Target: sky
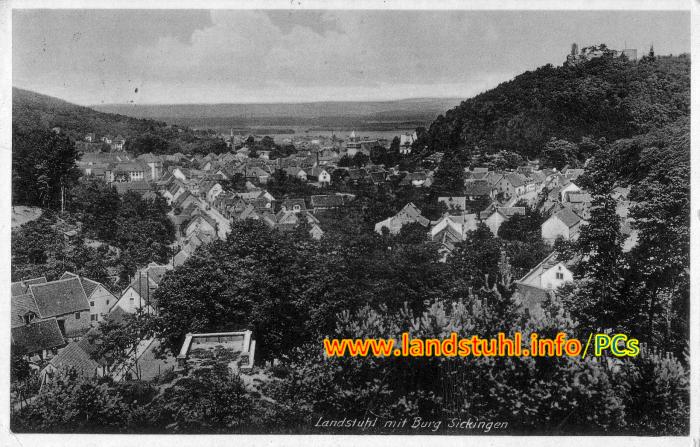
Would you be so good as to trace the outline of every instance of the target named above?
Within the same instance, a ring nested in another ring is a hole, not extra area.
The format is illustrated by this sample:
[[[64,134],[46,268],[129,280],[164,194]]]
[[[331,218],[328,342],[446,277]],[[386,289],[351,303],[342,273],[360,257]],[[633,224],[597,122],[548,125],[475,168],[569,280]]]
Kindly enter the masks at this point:
[[[122,103],[148,104],[286,102],[384,100],[424,97],[470,97],[526,71],[548,63],[561,66],[574,41],[581,47],[603,42],[614,49],[637,48],[640,55],[653,43],[656,54],[677,54],[690,51],[690,13],[679,11],[488,11],[237,10],[13,10],[13,85],[81,104]]]

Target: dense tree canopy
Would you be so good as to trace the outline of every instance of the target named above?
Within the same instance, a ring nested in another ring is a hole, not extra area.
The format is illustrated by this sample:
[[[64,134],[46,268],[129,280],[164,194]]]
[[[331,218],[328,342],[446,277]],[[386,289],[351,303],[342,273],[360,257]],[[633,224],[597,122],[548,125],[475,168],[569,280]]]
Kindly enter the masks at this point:
[[[495,88],[465,101],[459,106],[438,117],[413,146],[420,151],[427,145],[427,152],[437,151],[446,152],[480,149],[492,152],[508,150],[530,158],[539,156],[546,143],[553,137],[577,143],[584,137],[605,138],[610,141],[633,136],[662,126],[689,114],[689,76],[690,60],[687,56],[646,58],[639,61],[628,61],[621,58],[602,57],[578,64],[556,67],[548,65],[526,72]]]
[[[62,191],[72,186],[78,180],[79,172],[74,165],[79,155],[70,139],[64,135],[56,134],[48,130],[21,130],[13,126],[12,143],[13,147],[12,158],[12,200],[14,204],[48,207],[55,209],[60,208]]]

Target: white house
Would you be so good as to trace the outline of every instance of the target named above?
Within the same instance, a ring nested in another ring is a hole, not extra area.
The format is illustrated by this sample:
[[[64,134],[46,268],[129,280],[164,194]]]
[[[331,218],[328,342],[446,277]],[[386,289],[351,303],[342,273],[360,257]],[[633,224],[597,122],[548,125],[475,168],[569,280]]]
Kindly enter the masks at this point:
[[[411,147],[417,138],[417,134],[415,132],[412,134],[402,134],[400,137],[400,143],[399,150],[400,154],[407,155],[411,153]]]
[[[567,267],[564,262],[559,260],[557,252],[553,252],[540,263],[526,274],[523,278],[516,282],[518,284],[537,288],[545,290],[554,290],[567,283],[573,282],[573,273]]]
[[[89,302],[90,308],[90,316],[91,324],[94,325],[104,320],[104,317],[108,314],[110,309],[117,301],[116,297],[100,283],[77,275],[66,271],[60,278],[61,280],[73,277],[79,278]]]
[[[144,276],[133,281],[123,292],[116,304],[112,307],[111,311],[118,307],[128,313],[135,313],[140,309],[145,312],[155,314],[155,307],[151,301],[152,296],[157,286],[153,281],[148,279]]]
[[[317,166],[312,169],[312,175],[316,177],[319,184],[331,185],[331,174],[325,169],[321,167]]]
[[[496,237],[499,229],[503,222],[507,221],[514,215],[525,215],[525,207],[496,207],[494,211],[490,213],[486,219],[484,219],[484,223],[491,231]]]
[[[186,175],[179,167],[175,167],[171,172],[174,177],[181,180],[187,180],[187,176]]]
[[[169,265],[158,265],[152,262],[148,267],[138,272],[135,278],[127,288],[123,291],[121,296],[114,306],[110,309],[110,313],[119,308],[128,313],[134,313],[140,309],[146,312],[155,313],[157,307],[153,295],[163,277],[173,267]]]
[[[382,234],[382,229],[386,227],[391,234],[398,234],[400,231],[403,225],[416,222],[425,227],[429,226],[430,222],[428,219],[421,215],[421,211],[414,204],[409,202],[406,206],[395,215],[380,222],[375,225],[375,231],[380,234]]]
[[[527,273],[523,278],[516,282],[517,287],[517,291],[513,296],[516,303],[532,315],[541,315],[542,311],[541,304],[553,291],[565,284],[573,282],[573,274],[564,261],[560,260],[557,252],[553,252],[540,263]]]
[[[320,240],[324,233],[322,229],[316,224],[314,223],[309,231],[310,236],[314,239],[319,240]]]
[[[566,197],[566,194],[570,192],[581,192],[581,189],[576,185],[572,182],[571,182],[564,186],[563,186],[561,190],[559,191],[560,195],[560,199],[563,203],[564,202]]]
[[[509,173],[500,178],[494,185],[494,188],[508,198],[521,196],[526,192],[527,186],[527,179],[522,175],[515,173]]]
[[[559,236],[566,240],[573,240],[577,239],[581,225],[586,223],[580,217],[569,208],[564,207],[553,215],[542,224],[541,228],[541,232],[543,240],[551,245]]]

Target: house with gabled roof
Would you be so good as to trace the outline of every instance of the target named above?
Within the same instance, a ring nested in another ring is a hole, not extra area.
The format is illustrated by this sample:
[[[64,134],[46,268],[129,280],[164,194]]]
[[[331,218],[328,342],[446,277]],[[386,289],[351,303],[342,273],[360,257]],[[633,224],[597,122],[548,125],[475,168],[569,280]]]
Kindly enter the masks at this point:
[[[577,240],[581,225],[585,225],[585,221],[578,215],[568,207],[564,207],[555,213],[546,220],[541,227],[541,232],[543,240],[552,245],[556,239],[560,237],[566,240]]]
[[[473,201],[484,198],[490,198],[494,197],[493,190],[492,186],[485,180],[465,180],[465,189],[464,193],[466,198],[471,201]]]
[[[179,195],[178,198],[170,205],[174,208],[179,208],[183,210],[187,208],[191,204],[196,204],[200,201],[195,196],[188,191],[186,191]]]
[[[519,280],[515,284],[533,287],[545,290],[554,290],[565,284],[573,281],[573,274],[567,266],[567,263],[561,260],[557,252],[552,252],[542,261]]]
[[[55,317],[47,319],[17,324],[13,323],[11,330],[11,347],[13,354],[17,354],[25,357],[30,361],[35,362],[52,358],[57,352],[60,347],[65,346],[66,342]]]
[[[59,328],[66,339],[77,339],[90,329],[90,308],[84,288],[79,278],[68,278],[41,284],[33,284],[29,286],[29,292],[35,301],[39,319],[56,318]]]
[[[286,211],[301,212],[306,210],[305,200],[301,198],[295,198],[297,199],[290,198],[286,198],[280,206],[281,211]]]
[[[111,149],[115,151],[120,151],[124,150],[125,139],[120,135],[119,135],[112,141],[111,145]]]
[[[158,286],[156,280],[149,275],[142,272],[137,272],[136,277],[123,292],[121,296],[110,311],[110,313],[114,311],[114,308],[119,307],[127,313],[135,313],[139,310],[149,313],[155,314],[157,307],[156,302],[153,295]]]
[[[57,355],[53,357],[41,372],[41,381],[42,385],[52,380],[56,374],[71,371],[79,376],[87,378],[92,378],[104,376],[106,372],[106,366],[102,365],[91,357],[91,355],[77,342],[73,342],[58,351]]]
[[[249,204],[244,207],[244,209],[235,217],[239,220],[251,219],[254,220],[259,220],[262,218],[260,214],[256,208],[253,204]]]
[[[27,293],[28,294],[16,295],[11,296],[11,316],[10,314],[11,327],[26,325],[39,320],[39,312],[38,307],[32,295]]]
[[[499,207],[498,206],[491,208],[491,211],[482,212],[482,220],[486,226],[490,229],[492,233],[496,236],[501,225],[515,215],[525,215],[525,207]]]
[[[207,234],[215,238],[218,232],[218,223],[205,212],[198,212],[192,216],[191,220],[184,226],[184,237],[189,237],[195,234]]]
[[[314,223],[309,231],[310,236],[314,239],[316,240],[320,240],[323,236],[324,232],[320,227],[318,224]]]
[[[392,234],[398,234],[403,226],[410,223],[418,223],[427,228],[430,224],[430,220],[421,215],[421,210],[416,207],[413,203],[409,202],[395,215],[388,218],[380,222],[375,225],[375,232],[382,234],[384,227]]]
[[[80,280],[90,305],[90,319],[92,326],[103,320],[108,313],[112,306],[116,303],[117,299],[103,284],[84,277],[80,277],[72,272],[65,272],[60,279],[77,278]]]
[[[289,176],[297,178],[303,181],[307,181],[307,174],[305,170],[300,167],[295,166],[291,166],[284,169],[286,174]]]
[[[489,185],[493,188],[496,188],[496,186],[502,180],[504,176],[502,173],[491,171],[489,171],[484,178]]]
[[[311,170],[311,177],[315,179],[320,185],[331,185],[331,177],[332,169],[322,166],[314,166]]]
[[[11,296],[23,295],[27,293],[31,284],[39,284],[47,282],[46,277],[41,277],[35,278],[14,282],[11,283]]]
[[[541,312],[541,304],[546,298],[548,294],[565,284],[573,282],[574,279],[573,274],[569,267],[570,262],[566,262],[562,260],[557,252],[551,252],[546,258],[533,268],[519,280],[515,281],[517,288],[514,298],[517,303],[532,314],[537,314]]]
[[[310,199],[310,203],[314,213],[327,210],[336,209],[342,206],[344,202],[343,196],[339,195],[331,194],[333,195],[312,195]]]
[[[212,205],[217,197],[224,191],[222,185],[218,181],[212,180],[204,180],[200,185],[199,192],[202,198],[208,203]]]
[[[266,170],[259,166],[253,166],[246,169],[245,177],[250,180],[256,182],[260,184],[266,184],[271,176],[270,172],[266,171]]]
[[[476,214],[468,214],[452,215],[446,214],[441,218],[431,223],[431,225],[428,236],[431,241],[440,243],[443,256],[442,260],[446,260],[446,255],[453,250],[456,244],[465,240],[465,236],[469,231],[473,231],[477,229],[477,218]]]
[[[508,198],[513,197],[517,197],[524,194],[527,188],[527,179],[523,175],[516,173],[508,173],[501,178],[494,186],[501,193]]]
[[[590,219],[590,211],[592,204],[592,197],[590,194],[579,191],[569,191],[564,194],[564,204],[570,208],[583,219]]]

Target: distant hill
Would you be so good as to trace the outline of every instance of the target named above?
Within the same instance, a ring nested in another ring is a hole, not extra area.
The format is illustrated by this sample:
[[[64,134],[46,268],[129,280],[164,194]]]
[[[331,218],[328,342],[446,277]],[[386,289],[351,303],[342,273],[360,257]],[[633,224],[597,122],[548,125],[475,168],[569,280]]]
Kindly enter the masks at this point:
[[[68,136],[75,141],[79,151],[92,151],[97,149],[82,141],[87,133],[95,133],[97,138],[107,135],[114,137],[121,135],[126,141],[125,148],[136,155],[149,152],[158,153],[167,153],[200,151],[205,153],[214,152],[218,153],[226,149],[226,144],[211,131],[194,131],[187,127],[168,124],[162,121],[130,117],[118,114],[101,112],[88,107],[76,105],[60,99],[13,87],[13,135],[21,140],[30,138],[38,130],[45,131],[57,126],[61,128],[61,133]]]
[[[638,61],[628,61],[620,58],[602,57],[578,64],[555,67],[550,64],[522,74],[488,91],[467,100],[438,117],[415,144],[417,157],[440,151],[467,154],[477,147],[488,152],[508,150],[530,157],[539,156],[544,144],[553,137],[577,143],[586,136],[596,139],[603,137],[609,141],[641,134],[661,127],[690,114],[690,57],[686,55],[650,58],[646,57]]]
[[[401,123],[405,122],[426,124],[430,122],[446,109],[458,105],[461,99],[447,98],[420,98],[391,101],[329,102],[290,103],[262,103],[240,104],[231,103],[217,104],[187,104],[153,105],[123,104],[95,105],[95,109],[103,112],[116,113],[139,118],[147,118],[161,120],[182,125],[202,127],[239,126],[283,126],[298,125],[302,126],[375,125],[379,123]]]
[[[138,119],[117,114],[99,112],[87,107],[79,106],[57,98],[13,87],[12,108],[13,127],[17,130],[29,130],[37,128],[50,129],[56,126],[61,127],[62,131],[77,140],[81,140],[85,134],[93,132],[99,135],[109,135],[116,136],[120,134],[125,138],[131,138],[143,133],[168,133],[172,131],[164,122],[146,119]]]

